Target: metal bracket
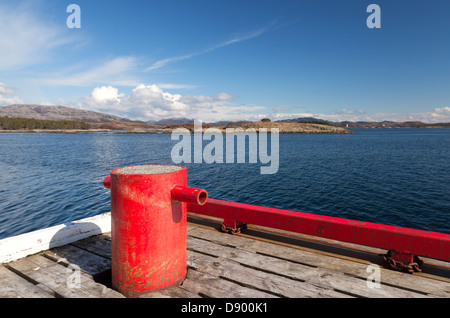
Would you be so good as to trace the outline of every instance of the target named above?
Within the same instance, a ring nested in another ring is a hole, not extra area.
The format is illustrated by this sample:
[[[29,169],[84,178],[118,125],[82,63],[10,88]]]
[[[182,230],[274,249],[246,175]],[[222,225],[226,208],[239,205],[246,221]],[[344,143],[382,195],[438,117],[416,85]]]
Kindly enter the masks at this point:
[[[244,231],[247,227],[247,224],[245,223],[239,222],[234,220],[230,220],[224,219],[221,229],[223,232],[235,235],[236,234],[240,234],[243,229]]]
[[[411,273],[417,272],[421,272],[422,270],[423,261],[419,259],[416,255],[407,251],[400,251],[392,249],[385,255],[383,257],[389,267],[394,270],[406,272]]]

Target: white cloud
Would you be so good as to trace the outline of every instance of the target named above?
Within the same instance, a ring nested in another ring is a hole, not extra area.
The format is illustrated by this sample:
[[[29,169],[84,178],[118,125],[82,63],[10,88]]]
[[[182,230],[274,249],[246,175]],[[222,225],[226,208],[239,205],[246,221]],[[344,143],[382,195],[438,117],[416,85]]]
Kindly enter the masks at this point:
[[[0,82],[0,105],[6,106],[7,105],[24,103],[22,99],[16,96],[10,96],[8,97],[3,95],[11,95],[15,94],[16,90],[14,87],[7,86],[6,84]]]
[[[261,106],[237,106],[233,104],[234,99],[232,95],[225,93],[221,93],[215,96],[205,96],[201,95],[195,96],[177,94],[173,94],[165,91],[156,85],[148,85],[140,84],[133,89],[128,96],[123,93],[119,93],[118,89],[111,86],[104,86],[94,88],[90,96],[81,98],[81,107],[86,109],[104,112],[132,119],[143,120],[157,120],[172,117],[185,117],[199,119],[205,121],[229,120],[239,120],[242,112],[252,112],[261,110],[266,108]]]
[[[415,120],[425,122],[450,122],[450,107],[437,108],[429,112],[404,114],[400,113],[375,113],[369,114],[362,110],[353,110],[345,108],[339,111],[317,113],[309,112],[283,112],[279,110],[289,111],[291,107],[283,106],[273,108],[259,105],[236,105],[234,96],[227,93],[222,93],[212,96],[198,95],[194,96],[168,93],[157,85],[148,85],[140,84],[133,89],[129,95],[120,92],[117,88],[110,86],[95,87],[90,96],[81,98],[81,102],[78,107],[112,114],[132,119],[147,121],[173,117],[186,117],[201,120],[205,122],[250,120],[257,121],[267,117],[274,121],[284,119],[302,117],[313,117],[331,121],[381,121],[385,120],[396,121],[410,121]]]
[[[120,98],[123,97],[124,93],[120,94],[118,93],[118,89],[111,86],[105,87],[107,86],[103,86],[101,87],[97,87],[93,90],[92,94],[92,98],[97,102],[103,103],[107,103],[112,101],[115,102],[120,102]]]
[[[233,95],[232,95],[225,93],[221,93],[219,94],[215,97],[217,100],[230,101],[234,99]]]
[[[443,107],[439,108],[436,108],[431,112],[428,113],[428,120],[431,122],[450,122],[450,107]]]
[[[22,104],[23,102],[24,101],[20,98],[16,96],[11,97],[7,97],[0,95],[0,105],[5,106],[15,104]]]
[[[182,116],[187,115],[188,106],[180,102],[181,95],[165,92],[156,85],[147,85],[140,84],[132,90],[132,92],[127,96],[123,93],[119,93],[118,89],[110,86],[106,87],[98,87],[93,90],[91,96],[82,98],[84,108],[92,110],[101,111],[132,119],[147,120],[173,115]]]

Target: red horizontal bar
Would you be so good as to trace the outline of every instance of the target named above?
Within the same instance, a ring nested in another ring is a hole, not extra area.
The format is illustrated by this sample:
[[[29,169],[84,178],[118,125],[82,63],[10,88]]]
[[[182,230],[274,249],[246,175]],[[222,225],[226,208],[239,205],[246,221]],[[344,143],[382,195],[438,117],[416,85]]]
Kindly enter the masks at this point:
[[[310,235],[384,249],[392,249],[408,251],[417,255],[446,261],[450,261],[450,235],[442,233],[419,230],[401,227],[346,219],[293,211],[212,199],[208,199],[207,203],[203,206],[188,204],[188,211],[195,213],[257,225]]]
[[[173,199],[178,200],[178,201],[190,203],[190,204],[203,205],[206,203],[208,195],[206,190],[202,189],[194,188],[183,186],[176,185],[171,191],[172,200]]]

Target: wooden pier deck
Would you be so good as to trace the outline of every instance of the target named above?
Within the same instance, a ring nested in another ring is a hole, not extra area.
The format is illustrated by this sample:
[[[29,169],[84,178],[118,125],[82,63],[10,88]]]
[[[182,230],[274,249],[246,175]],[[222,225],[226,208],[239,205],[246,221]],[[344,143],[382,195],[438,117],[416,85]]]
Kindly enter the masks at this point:
[[[385,251],[279,231],[250,226],[244,234],[232,235],[220,232],[220,221],[189,214],[187,234],[187,250],[188,273],[181,286],[147,293],[140,297],[151,298],[167,298],[171,297],[188,298],[323,298],[429,298],[450,298],[450,283],[448,263],[425,259],[424,272],[411,274],[393,271],[382,267],[381,253]],[[111,288],[110,283],[111,266],[110,233],[102,233],[61,246],[41,251],[0,265],[0,298],[93,298],[123,298],[124,296]],[[380,285],[377,289],[372,277],[379,268]]]

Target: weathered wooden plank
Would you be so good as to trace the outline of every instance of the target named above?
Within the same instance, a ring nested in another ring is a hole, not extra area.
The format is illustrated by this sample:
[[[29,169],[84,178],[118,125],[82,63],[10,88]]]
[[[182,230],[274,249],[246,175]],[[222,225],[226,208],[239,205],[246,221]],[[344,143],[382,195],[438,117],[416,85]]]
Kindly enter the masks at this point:
[[[201,229],[196,229],[190,230],[190,236],[210,240],[215,243],[230,246],[249,251],[316,267],[337,271],[367,280],[372,273],[371,271],[368,272],[367,267],[372,263],[360,261],[357,262],[351,261],[347,258],[342,258],[320,253],[315,253],[292,247],[294,246],[287,247],[280,245],[239,236],[231,235],[226,236],[216,231]],[[416,274],[412,275],[383,268],[380,268],[380,275],[381,283],[387,284],[441,297],[450,297],[450,285],[448,282],[436,280],[421,276]]]
[[[322,288],[300,281],[291,279],[271,273],[253,268],[247,267],[233,261],[219,257],[217,258],[191,251],[188,251],[188,265],[198,271],[218,277],[225,278],[231,281],[234,281],[240,284],[282,297],[297,298],[311,297],[318,298],[350,298],[351,296],[328,289]]]
[[[60,247],[50,250],[42,252],[44,253],[42,254],[49,258],[58,263],[61,263],[67,266],[71,264],[74,264],[80,267],[81,270],[83,270],[93,276],[97,275],[110,269],[111,267],[111,260],[91,253],[88,251],[84,250],[72,245],[65,245],[67,246]]]
[[[111,242],[110,233],[105,233],[100,235],[94,236],[72,243],[72,245],[76,246],[90,252],[108,259],[111,259]]]
[[[81,297],[94,297],[88,292],[79,288],[69,288],[68,283],[69,275],[73,271],[67,271],[66,267],[60,264],[57,264],[41,256],[37,255],[21,259],[8,264],[10,268],[19,274],[25,276],[28,280],[32,280],[36,284],[41,284],[52,290],[60,297],[70,298]],[[84,275],[80,275],[80,281],[87,279]]]
[[[120,298],[124,296],[115,291],[93,281],[91,276],[82,271],[77,271],[76,268],[66,267],[61,264],[56,263],[49,259],[41,255],[33,255],[10,263],[7,265],[17,273],[26,277],[30,280],[37,284],[41,284],[54,291],[59,296],[69,298],[96,298],[101,297],[103,298],[116,297]]]
[[[187,276],[182,285],[182,288],[201,295],[212,298],[279,298],[274,295],[246,287],[224,279],[211,275],[190,269],[187,274]]]
[[[442,297],[448,297],[450,292],[450,279],[446,277],[433,275],[426,273],[415,273],[412,275],[405,273],[391,270],[383,267],[385,263],[383,259],[380,255],[374,255],[370,257],[371,261],[357,259],[336,254],[325,253],[307,249],[305,253],[294,245],[288,244],[281,244],[295,249],[294,251],[287,249],[279,249],[277,244],[267,244],[266,241],[255,240],[250,237],[252,244],[245,243],[242,248],[260,253],[269,254],[278,257],[306,263],[314,266],[338,270],[348,274],[363,278],[367,278],[368,274],[367,269],[368,265],[378,264],[381,268],[381,279],[383,283],[399,286],[405,288],[436,295]],[[323,257],[308,257],[322,253]],[[437,265],[437,261],[435,261],[435,266],[442,266],[444,262]],[[229,240],[236,240],[233,238],[229,238],[227,244],[230,244]],[[239,243],[235,241],[236,246],[240,248]],[[435,273],[438,270],[434,269]]]
[[[47,292],[42,288],[38,286],[33,284],[9,270],[3,266],[0,265],[0,298],[54,298],[54,296]]]
[[[310,253],[297,249],[283,249],[277,248],[277,245],[271,244],[266,244],[266,242],[255,240],[251,240],[253,244],[246,243],[244,249],[267,254],[284,259],[288,259],[294,261],[302,262],[319,267],[337,270],[366,280],[371,273],[368,269],[368,265],[374,265],[367,261],[355,260],[351,258],[341,257],[338,255],[327,255],[326,253],[318,257],[314,257],[317,253],[310,252]],[[421,273],[410,274],[391,270],[383,267],[383,261],[380,255],[377,262],[380,266],[380,278],[382,283],[433,295],[441,297],[450,297],[450,280],[444,277],[438,277]]]
[[[247,266],[254,267],[264,271],[294,279],[303,280],[310,284],[324,288],[332,289],[353,295],[364,297],[427,297],[423,294],[396,288],[386,285],[382,285],[382,288],[369,288],[367,284],[367,280],[353,277],[337,271],[313,267],[269,256],[259,254],[241,249],[217,244],[188,236],[188,246],[190,250],[230,259]]]

